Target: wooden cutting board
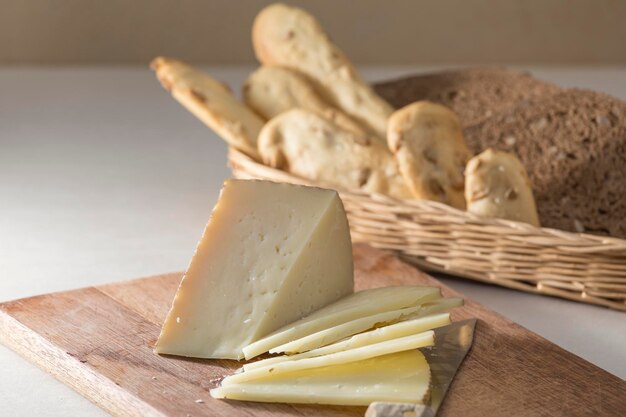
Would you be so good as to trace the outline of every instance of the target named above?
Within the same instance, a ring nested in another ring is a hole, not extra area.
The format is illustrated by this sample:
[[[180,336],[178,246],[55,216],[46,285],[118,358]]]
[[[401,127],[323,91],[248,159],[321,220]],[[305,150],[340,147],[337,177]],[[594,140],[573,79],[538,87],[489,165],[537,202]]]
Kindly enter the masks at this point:
[[[33,297],[0,304],[0,340],[20,354],[114,415],[125,416],[352,416],[363,415],[365,408],[252,403],[213,400],[208,392],[220,378],[239,366],[238,362],[223,360],[198,360],[157,356],[151,351],[182,275],[170,274],[127,282]],[[603,415],[626,416],[626,382],[564,350],[539,336],[466,298],[466,306],[453,312],[453,320],[475,317],[479,319],[472,349],[460,369],[438,416],[552,416]],[[390,254],[358,244],[354,249],[357,289],[404,284],[419,284],[440,286],[446,296],[460,296],[456,292]]]

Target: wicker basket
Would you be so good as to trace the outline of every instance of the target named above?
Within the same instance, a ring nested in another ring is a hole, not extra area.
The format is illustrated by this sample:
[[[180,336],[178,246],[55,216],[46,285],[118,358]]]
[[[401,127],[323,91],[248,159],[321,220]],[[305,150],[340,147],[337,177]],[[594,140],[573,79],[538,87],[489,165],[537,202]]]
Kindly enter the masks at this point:
[[[626,311],[626,240],[535,227],[528,224],[498,219],[485,219],[450,207],[441,203],[424,200],[407,201],[394,199],[384,195],[342,190],[338,190],[347,211],[353,240],[366,242],[375,247],[394,251],[407,260],[423,268],[530,292],[551,295]],[[258,163],[234,149],[229,150],[229,162],[234,178],[261,179],[331,188],[337,187],[303,179]]]

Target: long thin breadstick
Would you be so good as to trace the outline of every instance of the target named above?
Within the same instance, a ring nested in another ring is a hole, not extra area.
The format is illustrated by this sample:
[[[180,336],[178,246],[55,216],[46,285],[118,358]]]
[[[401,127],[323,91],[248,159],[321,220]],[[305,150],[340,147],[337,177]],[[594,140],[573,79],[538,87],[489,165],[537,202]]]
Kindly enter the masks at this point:
[[[152,61],[151,66],[164,88],[169,91],[175,99],[220,136],[230,145],[245,153],[256,160],[261,160],[257,148],[257,137],[264,124],[263,120],[237,100],[225,85],[193,67],[175,59],[159,57]]]
[[[253,44],[257,57],[263,64],[288,67],[303,73],[311,79],[322,96],[332,104],[372,131],[384,142],[387,119],[394,109],[373,91],[371,87],[361,79],[354,67],[342,52],[332,43],[315,18],[303,10],[282,4],[273,4],[262,10],[256,18],[253,27]]]
[[[372,193],[379,193],[398,198],[411,198],[411,194],[398,172],[392,156],[384,143],[366,136],[356,135],[343,129],[316,113],[300,109],[293,109],[274,118],[265,125],[259,136],[259,149],[264,163],[272,167],[285,170],[301,177],[310,179],[349,190],[361,190]]]
[[[302,74],[287,68],[271,66],[261,66],[248,77],[243,88],[243,95],[246,105],[268,120],[283,112],[296,108],[301,108],[318,113],[331,120],[336,124],[344,129],[358,134],[365,135],[365,129],[340,110],[331,106],[320,97],[311,84]]]

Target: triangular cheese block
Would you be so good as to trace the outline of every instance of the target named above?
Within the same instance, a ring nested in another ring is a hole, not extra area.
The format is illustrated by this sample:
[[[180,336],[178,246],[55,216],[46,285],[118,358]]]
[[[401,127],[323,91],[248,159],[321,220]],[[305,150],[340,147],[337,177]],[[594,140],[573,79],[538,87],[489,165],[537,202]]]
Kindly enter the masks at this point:
[[[225,184],[208,224],[178,290],[156,346],[156,353],[205,358],[241,359],[243,347],[275,330],[353,292],[353,264],[348,223],[342,203],[335,191],[317,188],[275,183],[264,181],[228,180]]]
[[[419,351],[415,349],[376,357],[356,362],[291,372],[249,381],[227,385],[211,390],[211,395],[215,398],[267,402],[305,403],[359,406],[366,406],[375,401],[384,402],[421,404],[426,402],[430,389],[430,370],[424,355]]]

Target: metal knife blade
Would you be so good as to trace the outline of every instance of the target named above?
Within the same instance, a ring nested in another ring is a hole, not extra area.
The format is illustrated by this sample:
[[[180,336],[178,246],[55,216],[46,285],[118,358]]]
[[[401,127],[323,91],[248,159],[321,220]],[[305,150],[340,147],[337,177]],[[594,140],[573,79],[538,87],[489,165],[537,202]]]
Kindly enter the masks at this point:
[[[472,345],[476,318],[453,323],[450,325],[435,329],[435,346],[421,349],[429,364],[431,371],[431,395],[428,403],[424,405],[395,403],[373,402],[367,409],[364,417],[434,417],[436,414],[459,367]]]

